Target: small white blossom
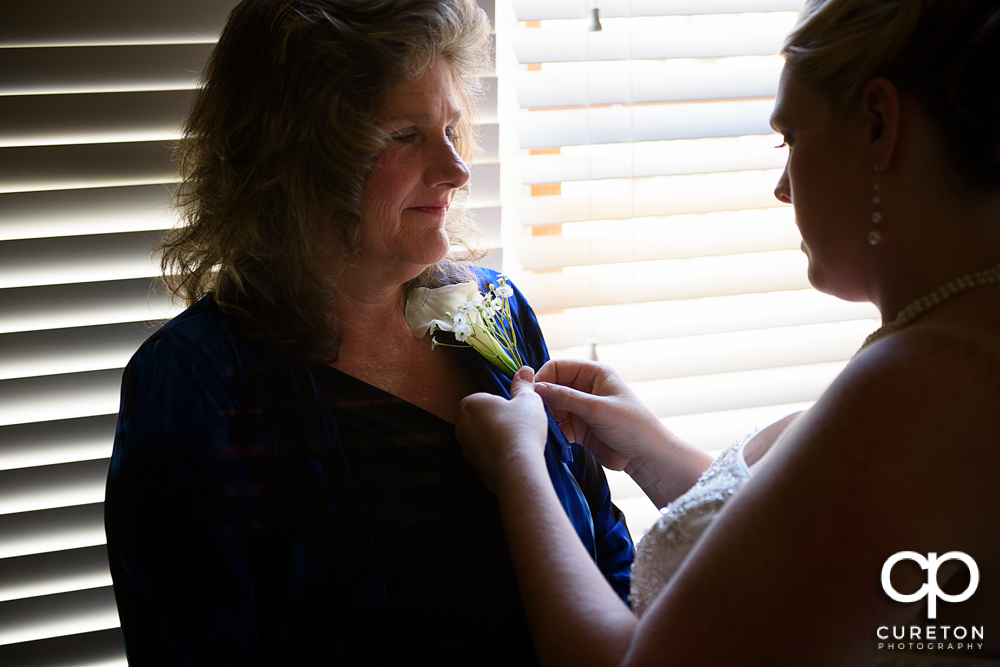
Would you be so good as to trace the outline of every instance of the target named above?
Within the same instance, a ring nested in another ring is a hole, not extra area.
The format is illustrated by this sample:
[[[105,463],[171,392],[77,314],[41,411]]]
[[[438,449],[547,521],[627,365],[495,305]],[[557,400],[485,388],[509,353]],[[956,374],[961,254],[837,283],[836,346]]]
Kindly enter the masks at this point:
[[[464,342],[473,332],[472,326],[467,323],[457,324],[456,325],[453,331],[456,339],[459,342]]]
[[[498,311],[502,310],[503,305],[503,301],[500,297],[492,299],[491,306],[494,311]]]
[[[504,282],[496,289],[496,294],[501,297],[505,298],[509,298],[514,295],[513,288]]]
[[[466,312],[461,310],[452,317],[452,322],[456,327],[467,323],[468,319]]]

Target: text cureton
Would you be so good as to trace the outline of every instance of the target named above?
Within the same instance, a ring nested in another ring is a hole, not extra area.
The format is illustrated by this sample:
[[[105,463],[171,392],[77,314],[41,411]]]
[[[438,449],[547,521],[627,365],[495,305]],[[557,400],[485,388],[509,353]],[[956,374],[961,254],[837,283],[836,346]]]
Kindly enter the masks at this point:
[[[927,640],[931,641],[946,640],[983,639],[984,635],[984,626],[971,626],[973,627],[944,625],[938,626],[915,626],[880,626],[876,633],[879,639],[912,640]]]

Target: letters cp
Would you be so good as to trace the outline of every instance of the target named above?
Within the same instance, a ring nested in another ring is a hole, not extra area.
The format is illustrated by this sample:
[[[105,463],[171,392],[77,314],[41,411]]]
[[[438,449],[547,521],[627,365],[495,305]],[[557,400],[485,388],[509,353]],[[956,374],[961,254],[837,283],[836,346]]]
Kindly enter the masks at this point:
[[[905,603],[914,602],[928,596],[928,619],[936,619],[936,604],[938,598],[950,602],[961,602],[970,598],[977,589],[979,581],[979,571],[976,562],[967,554],[960,552],[948,552],[939,558],[935,552],[928,553],[927,557],[912,551],[903,551],[893,555],[884,563],[881,574],[882,587],[893,600]],[[928,571],[928,582],[913,594],[901,594],[892,587],[890,579],[892,568],[902,560],[913,560],[924,570]],[[959,560],[966,565],[970,573],[970,582],[966,590],[956,595],[949,595],[940,590],[937,579],[937,571],[941,564],[950,560]]]

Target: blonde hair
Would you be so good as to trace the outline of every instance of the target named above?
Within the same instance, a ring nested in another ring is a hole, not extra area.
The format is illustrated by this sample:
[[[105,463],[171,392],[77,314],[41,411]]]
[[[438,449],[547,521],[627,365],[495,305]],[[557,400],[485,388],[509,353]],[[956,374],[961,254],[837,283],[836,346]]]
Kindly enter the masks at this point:
[[[489,27],[484,13],[470,0],[244,0],[233,9],[203,74],[203,85],[195,97],[177,152],[182,181],[176,198],[185,224],[163,237],[161,264],[167,289],[190,305],[212,291],[219,306],[260,337],[324,360],[335,360],[340,338],[330,303],[336,280],[316,256],[318,229],[330,225],[345,250],[338,269],[342,273],[359,251],[365,183],[388,139],[378,120],[393,86],[418,76],[439,57],[449,65],[465,112],[457,128],[457,151],[469,161],[478,141],[471,116],[482,89],[478,75],[489,63]],[[413,284],[442,284],[468,274],[460,266],[446,261],[428,268]],[[461,245],[472,229],[458,196],[445,224],[454,245]]]
[[[913,96],[932,120],[950,168],[943,171],[951,176],[955,190],[967,195],[996,193],[1000,186],[1000,5],[994,0],[807,0],[795,27],[781,49],[788,69],[801,81],[825,93],[837,114],[844,115],[857,105],[868,82],[882,76]]]

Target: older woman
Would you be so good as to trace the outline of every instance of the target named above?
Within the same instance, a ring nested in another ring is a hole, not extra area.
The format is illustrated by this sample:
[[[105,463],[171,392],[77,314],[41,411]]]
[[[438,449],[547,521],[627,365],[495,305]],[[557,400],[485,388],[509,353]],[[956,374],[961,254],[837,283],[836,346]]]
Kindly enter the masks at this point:
[[[494,497],[466,463],[453,433],[460,399],[477,390],[507,397],[511,380],[473,349],[438,349],[404,319],[406,297],[416,289],[471,282],[472,292],[486,291],[497,274],[463,267],[446,259],[462,228],[461,200],[467,189],[473,100],[489,48],[485,14],[464,0],[244,0],[233,12],[207,67],[180,146],[184,224],[163,243],[166,283],[191,306],[147,341],[127,366],[107,493],[106,522],[112,576],[129,660],[134,665],[231,665],[398,664],[427,660],[442,664],[532,664],[536,661]],[[611,504],[603,472],[590,455],[567,443],[553,423],[546,459],[563,508],[580,542],[612,585],[624,596],[633,549],[620,515]],[[518,355],[537,368],[548,359],[536,319],[519,294],[510,287],[506,324],[516,334]]]
[[[813,285],[840,298],[875,302],[885,321],[811,410],[727,451],[699,477],[707,464],[661,425],[609,369],[585,362],[556,361],[542,368],[533,387],[531,370],[520,371],[510,401],[479,395],[465,399],[458,430],[469,456],[496,490],[542,663],[584,665],[864,665],[997,665],[1000,654],[1000,543],[996,536],[996,509],[1000,504],[1000,264],[1000,5],[994,0],[809,0],[784,48],[785,62],[772,122],[791,150],[775,195],[794,206]],[[620,602],[577,546],[545,476],[541,453],[545,435],[544,399],[573,439],[590,447],[605,464],[629,471],[657,504],[669,507],[639,545],[632,581],[637,617]]]

